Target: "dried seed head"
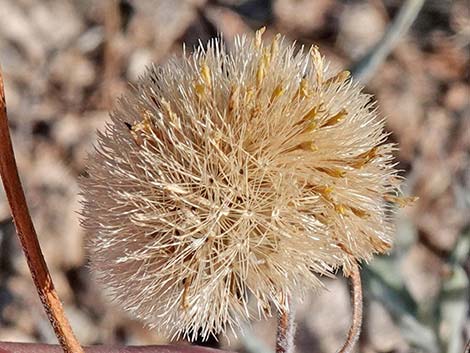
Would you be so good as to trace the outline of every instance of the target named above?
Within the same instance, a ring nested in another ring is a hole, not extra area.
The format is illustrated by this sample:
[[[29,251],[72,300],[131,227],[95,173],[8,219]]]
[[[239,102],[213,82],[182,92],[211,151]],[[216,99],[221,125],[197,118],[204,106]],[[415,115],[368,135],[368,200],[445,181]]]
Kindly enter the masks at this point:
[[[259,31],[253,40],[238,37],[233,52],[227,53],[220,41],[214,40],[188,57],[174,60],[162,67],[150,69],[133,91],[121,99],[105,132],[100,134],[96,153],[90,156],[87,178],[82,179],[83,223],[90,234],[89,248],[92,268],[118,302],[140,319],[177,337],[193,338],[199,333],[204,337],[238,326],[242,320],[271,314],[271,305],[280,310],[286,309],[286,297],[301,297],[306,291],[322,286],[317,275],[330,275],[341,266],[347,271],[356,262],[370,260],[373,254],[385,252],[390,248],[392,235],[390,200],[396,201],[399,183],[393,166],[392,145],[388,143],[372,99],[350,80],[347,72],[331,74],[316,47],[306,53],[286,44],[282,37],[276,36],[272,43],[264,44]],[[249,294],[255,299],[258,310],[249,310]]]

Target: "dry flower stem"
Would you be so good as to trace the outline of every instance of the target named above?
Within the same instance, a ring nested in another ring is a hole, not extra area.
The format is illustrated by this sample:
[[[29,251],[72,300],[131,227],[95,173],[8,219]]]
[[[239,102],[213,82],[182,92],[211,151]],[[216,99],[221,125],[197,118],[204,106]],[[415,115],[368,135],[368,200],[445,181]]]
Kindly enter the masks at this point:
[[[17,231],[32,277],[40,298],[58,339],[65,352],[76,353],[81,353],[83,351],[73,333],[68,321],[65,316],[63,308],[55,289],[41,250],[33,224],[28,210],[26,201],[22,186],[19,177],[9,132],[3,80],[2,74],[0,69],[0,172]]]
[[[278,318],[278,322],[276,342],[276,353],[292,353],[294,350],[294,342],[293,344],[295,334],[294,311],[291,306],[291,302],[289,299],[288,309],[284,310],[280,312]]]
[[[353,309],[352,318],[352,323],[349,331],[348,336],[343,346],[338,353],[349,353],[353,352],[355,344],[356,344],[359,338],[361,330],[363,313],[363,308],[362,287],[359,267],[356,263],[355,265],[351,267],[351,271],[349,275],[351,281],[352,293],[352,305]]]
[[[363,313],[363,307],[362,288],[359,267],[356,263],[352,268],[349,276],[351,280],[352,294],[352,301],[353,313],[351,326],[346,340],[342,348],[337,353],[352,353],[359,338],[361,330]],[[295,326],[292,308],[289,310],[285,310],[279,313],[276,343],[276,353],[289,353],[293,352],[294,346],[293,342],[295,333]],[[465,353],[469,353],[466,350]]]

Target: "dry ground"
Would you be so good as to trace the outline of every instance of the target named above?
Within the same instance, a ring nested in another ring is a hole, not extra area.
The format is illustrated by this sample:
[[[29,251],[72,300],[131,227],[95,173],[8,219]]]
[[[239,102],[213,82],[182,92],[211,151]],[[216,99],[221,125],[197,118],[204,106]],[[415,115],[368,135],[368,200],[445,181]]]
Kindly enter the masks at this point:
[[[118,6],[106,1],[68,1],[0,0],[0,62],[5,74],[7,102],[16,153],[29,204],[48,264],[80,341],[85,344],[104,343],[146,344],[164,342],[163,338],[128,318],[104,299],[88,273],[84,248],[84,234],[79,225],[77,177],[84,172],[84,160],[95,139],[95,130],[102,127],[107,118],[107,112],[129,81],[135,81],[150,62],[163,63],[171,54],[180,52],[184,41],[190,47],[222,32],[229,45],[235,34],[247,32],[266,24],[268,36],[280,31],[301,43],[318,45],[337,68],[346,68],[358,61],[380,38],[396,14],[402,1],[395,0],[345,1],[321,0],[255,0],[121,1]],[[359,352],[460,352],[463,340],[469,338],[470,206],[470,115],[469,66],[470,21],[468,1],[428,0],[410,31],[368,82],[366,89],[376,96],[392,137],[400,146],[398,161],[408,179],[406,192],[421,197],[415,206],[402,212],[397,219],[397,244],[391,257],[379,259],[363,271],[366,284],[366,322]],[[4,194],[0,189],[0,340],[56,342],[37,298],[13,230]],[[311,295],[299,308],[297,352],[334,352],[344,338],[349,322],[348,288],[344,280],[326,281],[329,291]],[[222,340],[220,345],[241,351],[261,352],[261,345],[272,347],[275,328],[272,321],[252,323],[256,329],[242,339]]]

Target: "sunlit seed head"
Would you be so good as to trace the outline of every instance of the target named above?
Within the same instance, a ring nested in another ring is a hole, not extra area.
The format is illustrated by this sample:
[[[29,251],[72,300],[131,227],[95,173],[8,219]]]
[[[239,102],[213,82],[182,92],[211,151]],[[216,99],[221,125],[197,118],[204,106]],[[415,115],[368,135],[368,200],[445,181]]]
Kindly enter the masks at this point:
[[[117,302],[137,317],[175,337],[195,338],[197,334],[207,337],[238,326],[244,320],[271,314],[271,308],[285,309],[287,297],[301,298],[307,291],[321,287],[318,275],[330,275],[341,267],[347,272],[355,262],[370,260],[373,254],[387,251],[391,247],[393,230],[389,218],[393,212],[391,204],[407,202],[397,196],[400,179],[396,177],[392,154],[394,146],[388,143],[383,124],[371,99],[350,78],[349,72],[331,73],[317,48],[298,50],[278,34],[270,43],[263,42],[261,29],[252,40],[238,36],[233,52],[227,52],[220,40],[212,40],[205,48],[199,47],[194,54],[173,60],[164,66],[150,69],[134,89],[120,100],[88,163],[88,177],[81,179],[83,202],[83,224],[90,234],[89,246],[92,269]],[[250,297],[255,301],[255,311],[248,304]]]

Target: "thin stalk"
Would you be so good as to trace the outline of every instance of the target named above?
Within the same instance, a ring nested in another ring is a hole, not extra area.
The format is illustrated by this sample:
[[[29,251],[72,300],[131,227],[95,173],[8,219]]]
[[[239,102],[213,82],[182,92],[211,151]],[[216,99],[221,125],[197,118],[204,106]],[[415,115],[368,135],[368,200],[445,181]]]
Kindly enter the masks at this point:
[[[116,46],[116,40],[121,24],[121,16],[119,6],[119,1],[115,0],[110,0],[107,2],[103,2],[104,8],[104,13],[103,11],[104,19],[105,38],[104,47],[104,67],[102,91],[101,90],[102,97],[101,102],[107,110],[112,105],[116,82],[116,78],[119,78],[120,62],[120,54]]]
[[[38,240],[28,209],[23,189],[20,180],[12,146],[11,138],[9,132],[3,79],[1,69],[0,72],[0,173],[13,217],[19,239],[27,261],[33,281],[41,301],[57,337],[64,351],[68,353],[80,353],[84,352],[74,335],[65,314],[60,300],[56,291],[41,250]]]
[[[352,299],[352,305],[353,309],[352,316],[352,321],[350,329],[346,340],[344,344],[338,353],[350,353],[354,351],[354,347],[359,339],[360,334],[361,330],[363,313],[363,304],[362,287],[359,267],[356,263],[352,269],[349,275],[351,281]]]
[[[276,353],[294,353],[294,338],[295,332],[294,315],[294,311],[291,304],[291,300],[287,300],[287,304],[285,309],[280,312],[278,316],[278,322],[276,342]]]

